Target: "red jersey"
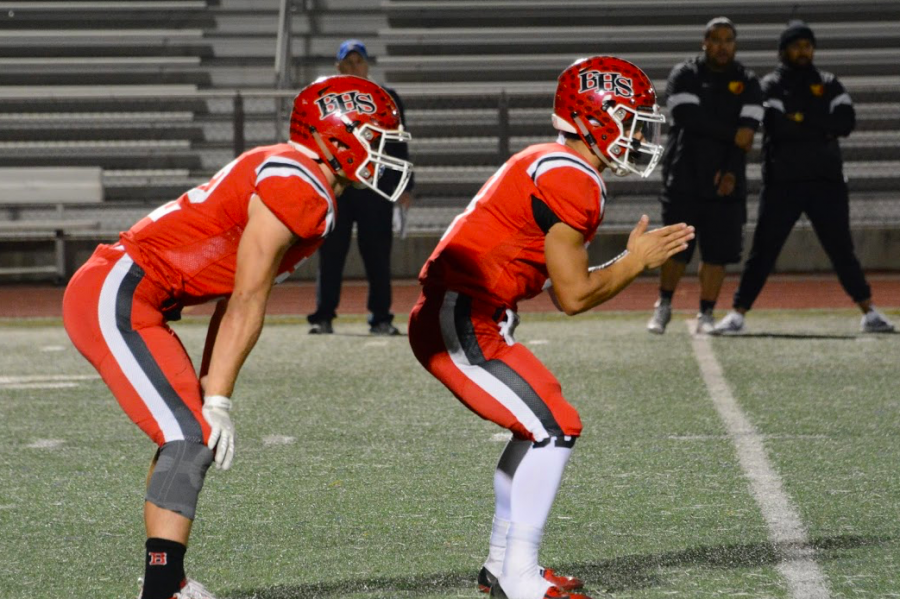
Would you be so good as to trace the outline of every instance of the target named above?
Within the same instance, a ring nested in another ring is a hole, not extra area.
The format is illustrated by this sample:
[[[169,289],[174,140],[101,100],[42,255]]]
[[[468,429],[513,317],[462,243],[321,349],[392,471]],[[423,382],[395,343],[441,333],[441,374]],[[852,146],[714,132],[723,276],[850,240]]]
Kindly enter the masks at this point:
[[[545,227],[549,208],[551,221],[562,222],[580,232],[588,243],[593,238],[603,216],[606,192],[600,173],[575,151],[559,143],[547,143],[532,146],[513,156],[487,181],[463,213],[456,217],[421,271],[419,279],[423,285],[435,285],[514,309],[519,300],[533,297],[540,293],[548,276],[544,252]]]
[[[238,245],[248,220],[248,208],[251,197],[256,194],[272,213],[300,239],[287,251],[278,269],[277,283],[285,278],[321,245],[324,237],[332,229],[335,217],[335,196],[322,171],[312,159],[289,144],[279,144],[251,149],[224,167],[208,182],[188,191],[178,199],[161,206],[119,236],[126,251],[145,271],[148,276],[165,289],[182,305],[190,305],[229,295],[233,291]]]

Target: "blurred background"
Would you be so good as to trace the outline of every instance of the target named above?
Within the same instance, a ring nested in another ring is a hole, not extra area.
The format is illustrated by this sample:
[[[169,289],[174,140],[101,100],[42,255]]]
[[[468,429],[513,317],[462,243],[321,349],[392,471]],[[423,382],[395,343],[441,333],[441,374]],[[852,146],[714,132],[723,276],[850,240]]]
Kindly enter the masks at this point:
[[[394,277],[414,277],[444,229],[507,156],[533,143],[556,138],[549,121],[557,75],[578,56],[611,53],[638,64],[654,81],[664,106],[665,79],[674,64],[700,52],[704,26],[711,17],[727,15],[739,29],[737,58],[761,77],[777,66],[777,37],[790,18],[802,18],[812,26],[818,39],[816,66],[836,74],[854,99],[859,125],[842,146],[851,195],[851,218],[859,258],[867,270],[900,271],[900,1],[867,0],[721,1],[687,0],[89,0],[0,2],[0,282],[65,281],[100,242],[108,242],[152,209],[204,181],[243,150],[286,140],[291,101],[297,90],[319,76],[333,74],[336,48],[349,36],[365,41],[372,59],[371,77],[398,90],[405,103],[417,184],[409,219],[410,236],[394,242]],[[606,220],[590,252],[600,258],[618,253],[630,228],[643,212],[659,223],[659,172],[647,179],[606,177],[610,193]],[[776,268],[780,272],[826,272],[832,269],[805,219],[789,239]],[[759,179],[759,134],[747,168],[751,187],[747,249],[755,220]],[[363,276],[358,257],[351,251],[347,277]],[[314,277],[314,259],[293,274],[300,281]]]

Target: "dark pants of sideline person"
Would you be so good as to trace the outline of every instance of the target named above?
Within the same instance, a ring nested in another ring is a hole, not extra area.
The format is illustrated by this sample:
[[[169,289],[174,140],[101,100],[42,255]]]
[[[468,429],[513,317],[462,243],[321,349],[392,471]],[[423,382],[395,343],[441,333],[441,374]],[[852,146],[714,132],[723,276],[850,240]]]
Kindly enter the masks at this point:
[[[393,234],[392,229],[393,204],[371,191],[348,188],[337,200],[337,217],[334,230],[330,233],[318,251],[319,259],[316,293],[317,309],[307,318],[310,323],[330,321],[336,317],[336,310],[339,304],[344,267],[352,236],[353,223],[357,223],[357,241],[369,285],[367,305],[370,327],[383,322],[390,323],[393,319],[390,309],[392,303],[390,278],[391,274],[390,258]]]
[[[761,191],[758,222],[753,237],[752,247],[743,271],[739,285],[734,297],[733,307],[749,310],[762,289],[789,234],[802,213],[806,214],[823,248],[831,261],[843,288],[855,303],[871,298],[871,291],[855,253],[850,231],[848,191],[844,182],[817,181],[785,183],[765,186]]]

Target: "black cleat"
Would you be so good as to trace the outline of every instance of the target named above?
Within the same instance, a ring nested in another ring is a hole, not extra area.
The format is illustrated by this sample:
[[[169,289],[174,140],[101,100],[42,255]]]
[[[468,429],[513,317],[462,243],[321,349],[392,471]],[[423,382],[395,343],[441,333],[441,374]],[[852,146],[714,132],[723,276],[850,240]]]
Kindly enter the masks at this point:
[[[477,576],[477,582],[479,591],[486,593],[490,593],[493,585],[497,583],[497,579],[486,567],[482,567]]]

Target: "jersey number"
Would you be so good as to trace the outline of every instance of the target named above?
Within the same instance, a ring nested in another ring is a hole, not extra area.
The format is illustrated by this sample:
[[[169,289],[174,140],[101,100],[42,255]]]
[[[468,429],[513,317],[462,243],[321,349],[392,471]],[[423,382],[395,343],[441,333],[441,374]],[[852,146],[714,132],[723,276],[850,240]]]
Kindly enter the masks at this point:
[[[474,210],[477,204],[493,186],[494,182],[498,180],[508,167],[508,163],[500,167],[486,182],[478,193],[472,199],[464,211],[456,216],[445,231],[441,237],[441,241],[451,232],[459,221]]]
[[[219,171],[207,182],[192,189],[187,192],[188,201],[193,204],[204,203],[229,173],[236,164],[238,159],[236,159],[226,165]],[[180,210],[181,206],[178,200],[174,200],[162,205],[152,211],[148,216],[151,220],[155,222],[170,213]]]

